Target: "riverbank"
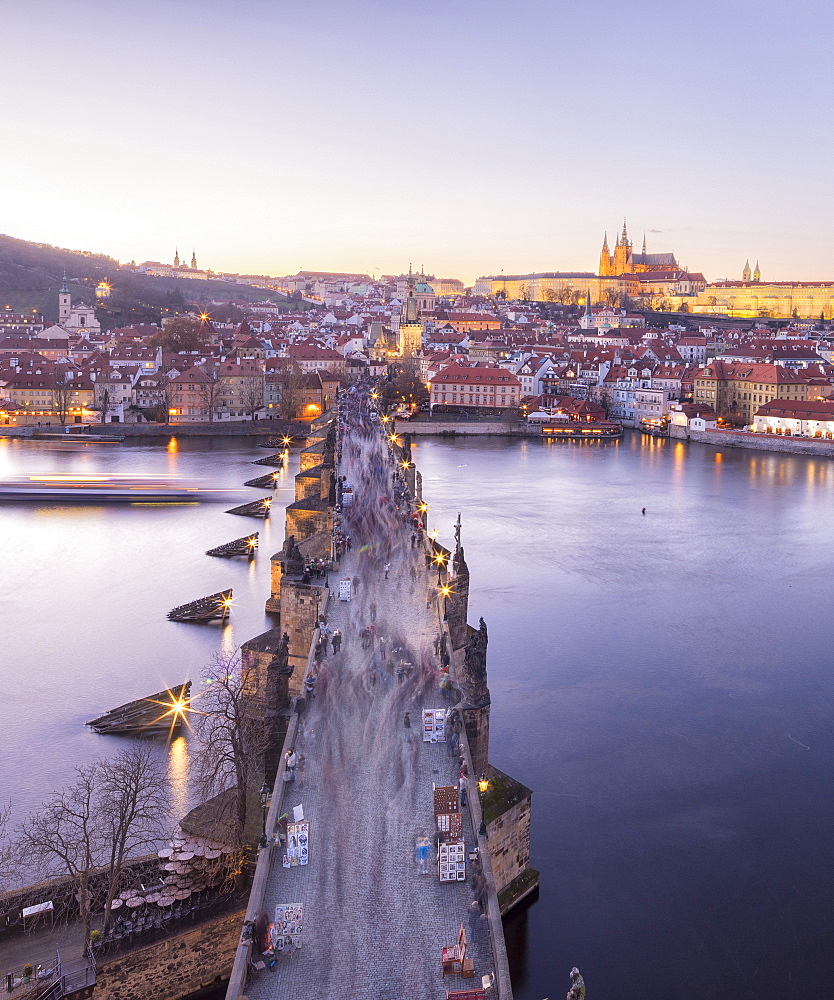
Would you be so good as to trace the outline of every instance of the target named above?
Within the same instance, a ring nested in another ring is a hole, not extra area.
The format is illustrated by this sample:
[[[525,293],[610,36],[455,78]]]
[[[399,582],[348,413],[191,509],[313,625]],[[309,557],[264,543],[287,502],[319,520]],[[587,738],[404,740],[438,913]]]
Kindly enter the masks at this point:
[[[690,431],[687,440],[717,447],[725,447],[808,456],[818,456],[834,458],[834,441],[793,437],[786,437],[741,431],[709,429],[703,431]]]
[[[43,427],[0,428],[0,437],[35,439],[48,434],[52,439],[81,440],[96,439],[102,437],[125,439],[148,439],[178,437],[229,437],[233,438],[290,436],[294,437],[305,436],[309,433],[309,424],[301,421],[242,421],[238,422],[213,422],[182,424],[96,424],[86,425],[83,430],[67,429],[63,431],[59,426]]]

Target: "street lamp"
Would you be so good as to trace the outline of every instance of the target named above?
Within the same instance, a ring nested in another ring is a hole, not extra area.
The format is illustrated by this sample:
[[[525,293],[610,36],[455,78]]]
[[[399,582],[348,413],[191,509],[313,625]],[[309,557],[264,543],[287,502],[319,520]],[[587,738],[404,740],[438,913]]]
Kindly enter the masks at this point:
[[[262,836],[260,841],[259,848],[262,849],[267,847],[266,826],[267,807],[270,794],[270,788],[265,782],[261,787],[259,794],[262,808]]]
[[[484,811],[485,807],[485,798],[490,784],[485,774],[478,780],[478,789],[481,808],[481,821],[479,829],[479,836],[488,837]]]
[[[438,588],[441,584],[441,572],[445,565],[445,559],[442,553],[438,553],[438,554],[434,556],[434,561],[436,562],[438,571]]]
[[[447,584],[440,587],[440,592],[443,596],[444,602],[443,621],[446,622],[448,614],[448,596],[452,593],[452,588]]]

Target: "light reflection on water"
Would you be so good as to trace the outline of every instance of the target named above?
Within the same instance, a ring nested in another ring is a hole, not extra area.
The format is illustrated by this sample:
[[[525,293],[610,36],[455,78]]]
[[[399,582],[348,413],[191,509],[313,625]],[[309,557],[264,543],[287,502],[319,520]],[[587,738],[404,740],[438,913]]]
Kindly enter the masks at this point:
[[[189,753],[188,742],[185,736],[178,736],[170,743],[167,760],[167,775],[171,798],[171,812],[176,817],[181,817],[188,811],[190,804],[189,781]]]

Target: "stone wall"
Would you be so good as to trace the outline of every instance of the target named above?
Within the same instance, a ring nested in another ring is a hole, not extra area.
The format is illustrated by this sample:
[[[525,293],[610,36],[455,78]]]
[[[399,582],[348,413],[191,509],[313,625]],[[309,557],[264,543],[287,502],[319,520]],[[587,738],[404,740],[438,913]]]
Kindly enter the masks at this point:
[[[538,885],[538,873],[530,869],[531,792],[528,788],[493,766],[488,769],[489,788],[486,799],[485,810],[493,872],[499,897],[514,882],[532,872]],[[513,899],[508,906],[502,905],[503,913],[518,899]]]
[[[101,961],[98,967],[95,997],[99,1000],[175,1000],[215,983],[219,984],[230,975],[244,917],[242,910],[209,921],[150,945]]]
[[[299,542],[321,531],[332,532],[332,511],[326,500],[321,500],[315,496],[297,501],[286,508],[286,535],[293,535]]]
[[[689,431],[689,441],[721,447],[728,447],[775,452],[798,455],[808,455],[834,458],[834,441],[807,439],[738,431],[705,430],[707,431]]]
[[[398,434],[407,433],[414,436],[441,435],[457,435],[464,436],[479,435],[528,436],[541,437],[541,429],[536,427],[530,428],[518,424],[505,422],[436,420],[426,421],[397,421],[396,430]]]
[[[289,635],[289,664],[295,668],[290,683],[290,694],[300,695],[304,672],[320,613],[326,608],[325,587],[284,578],[281,591],[281,629]]]

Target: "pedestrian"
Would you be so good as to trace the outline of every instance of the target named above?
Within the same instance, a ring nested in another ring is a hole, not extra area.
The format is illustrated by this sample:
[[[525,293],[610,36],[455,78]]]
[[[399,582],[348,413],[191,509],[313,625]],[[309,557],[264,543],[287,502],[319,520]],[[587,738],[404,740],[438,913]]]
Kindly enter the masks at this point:
[[[315,697],[315,691],[316,679],[315,675],[311,674],[305,678],[304,687],[306,696],[311,702]]]
[[[409,731],[411,727],[411,716],[409,711],[406,711],[404,715],[404,728]]]
[[[457,756],[458,748],[460,740],[457,732],[453,731],[447,745],[447,754],[450,756]]]
[[[341,643],[341,632],[339,629],[335,629],[331,638],[333,653],[337,654],[339,651]]]
[[[647,508],[643,507],[641,512],[645,517],[646,513],[646,509]]]
[[[437,656],[439,653],[441,639],[439,634],[434,641],[434,652]]]
[[[377,606],[375,602],[371,602],[370,607],[370,619],[372,624],[376,623],[377,611]]]
[[[459,780],[460,803],[461,809],[467,805],[467,798],[469,783],[469,778],[465,775],[460,775]]]
[[[359,576],[353,576],[352,580],[354,593],[358,595],[359,583]]]
[[[385,580],[388,580],[390,570],[391,566],[390,567],[390,562],[389,562],[385,564],[384,569],[384,576]]]

